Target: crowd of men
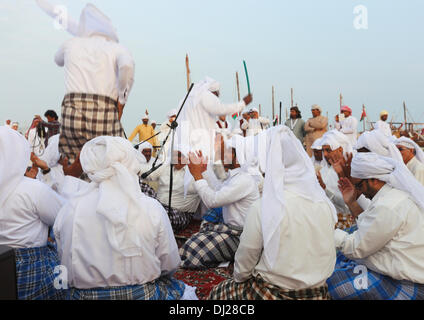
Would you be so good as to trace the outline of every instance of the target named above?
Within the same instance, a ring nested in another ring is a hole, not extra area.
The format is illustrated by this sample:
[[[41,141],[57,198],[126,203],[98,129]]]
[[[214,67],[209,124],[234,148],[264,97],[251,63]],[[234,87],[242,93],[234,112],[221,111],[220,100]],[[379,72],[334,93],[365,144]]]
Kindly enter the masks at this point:
[[[301,300],[354,299],[424,299],[424,153],[416,143],[407,137],[396,138],[384,127],[388,115],[383,111],[379,127],[358,136],[356,120],[348,106],[342,107],[333,130],[328,130],[328,121],[317,104],[311,107],[312,117],[304,123],[298,108],[292,108],[285,125],[273,125],[254,108],[248,108],[254,97],[249,94],[237,103],[223,104],[220,99],[220,83],[208,77],[196,83],[177,117],[178,109],[170,110],[158,133],[149,122],[147,110],[142,123],[126,138],[120,121],[134,80],[134,62],[129,52],[121,44],[110,20],[94,5],[86,5],[78,23],[68,20],[68,31],[74,36],[59,49],[54,61],[65,70],[66,93],[63,100],[60,120],[49,111],[46,123],[37,116],[30,129],[45,128],[45,150],[38,155],[29,133],[27,137],[6,126],[0,126],[0,245],[12,248],[15,252],[18,299],[125,299],[160,300],[197,299],[195,288],[174,277],[179,268],[202,270],[228,262],[235,263],[232,278],[212,288],[208,299],[297,299]],[[178,248],[175,235],[185,230],[194,219],[201,221],[200,229]],[[343,230],[336,227],[340,216],[353,216],[353,226]],[[53,9],[47,1],[37,0],[38,4],[48,13]],[[59,264],[63,272],[59,287],[55,270]],[[225,117],[240,114],[232,127]],[[140,143],[136,148],[131,141],[138,134]]]

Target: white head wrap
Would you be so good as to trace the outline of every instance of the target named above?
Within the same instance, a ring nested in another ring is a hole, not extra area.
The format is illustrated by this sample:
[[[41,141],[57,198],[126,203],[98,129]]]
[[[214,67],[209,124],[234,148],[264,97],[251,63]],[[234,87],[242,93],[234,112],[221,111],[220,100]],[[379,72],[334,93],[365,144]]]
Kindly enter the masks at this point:
[[[255,112],[259,113],[258,109],[256,108],[252,108],[251,107],[250,112]]]
[[[144,216],[146,220],[151,222],[148,214],[144,211],[143,200],[146,196],[141,192],[137,175],[140,168],[139,162],[136,154],[140,154],[133,147],[129,141],[120,137],[110,137],[102,136],[93,139],[86,143],[82,149],[80,159],[83,170],[93,182],[88,186],[89,190],[82,190],[79,195],[84,195],[91,189],[99,188],[99,196],[96,210],[98,214],[104,217],[106,230],[111,246],[125,256],[129,257],[141,255],[141,248],[144,242],[143,235],[136,230],[136,225],[132,223],[139,218],[140,214]]]
[[[351,166],[351,175],[353,178],[364,179],[369,179],[373,178],[385,182],[390,186],[396,189],[401,190],[409,194],[414,202],[424,211],[424,188],[411,173],[404,164],[391,158],[381,156],[374,153],[358,153],[353,158]]]
[[[152,119],[151,124],[156,124],[157,123],[154,119],[153,121]]]
[[[321,113],[322,111],[322,109],[319,105],[315,104],[311,106],[311,110],[318,109]]]
[[[316,150],[322,150],[322,138],[319,138],[315,140],[311,147],[311,149]]]
[[[367,131],[361,134],[358,139],[355,148],[357,150],[364,148],[368,149],[369,151],[386,157],[390,157],[398,161],[403,162],[401,153],[399,151],[396,146],[390,138],[386,136],[379,130],[374,130],[372,131]]]
[[[139,150],[141,151],[145,149],[148,149],[153,150],[153,146],[148,142],[146,142],[148,141],[144,142],[139,146]]]
[[[406,137],[401,137],[395,140],[395,142],[396,145],[401,145],[409,149],[415,149],[416,154],[415,156],[420,162],[424,163],[424,153],[420,146],[411,139]]]
[[[0,126],[0,207],[2,207],[7,198],[12,194],[18,185],[24,178],[27,166],[30,160],[30,146],[27,140],[18,132],[6,126]]]
[[[46,162],[49,168],[53,168],[57,166],[60,159],[59,146],[59,134],[56,135],[51,137],[49,140],[48,146],[46,148],[43,155],[39,157],[41,158],[40,159]]]
[[[287,190],[314,202],[326,202],[331,209],[336,224],[337,218],[336,210],[334,206],[326,196],[324,191],[320,186],[316,177],[315,171],[311,161],[300,142],[288,127],[282,125],[268,129],[267,156],[267,161],[263,194],[262,205],[262,229],[264,244],[264,254],[266,259],[272,267],[275,262],[280,239],[279,231],[281,222],[285,215],[285,206],[284,191]]]
[[[177,109],[173,108],[175,109],[171,109],[167,114],[168,119],[169,119],[174,116],[176,116],[178,112],[177,113]]]
[[[64,19],[66,22],[65,26],[67,31],[73,36],[82,37],[90,37],[94,35],[101,35],[114,42],[119,42],[117,32],[110,19],[105,15],[96,7],[92,4],[87,4],[81,13],[79,23],[72,19],[68,13]],[[57,19],[59,13],[56,6],[51,4],[46,0],[36,0],[38,6],[50,16],[55,19]]]
[[[343,148],[343,153],[345,156],[349,153],[353,153],[353,148],[350,142],[346,136],[346,135],[342,133],[337,130],[332,130],[327,132],[322,136],[321,145],[322,146],[327,145],[331,146],[330,147],[333,151],[341,147]]]

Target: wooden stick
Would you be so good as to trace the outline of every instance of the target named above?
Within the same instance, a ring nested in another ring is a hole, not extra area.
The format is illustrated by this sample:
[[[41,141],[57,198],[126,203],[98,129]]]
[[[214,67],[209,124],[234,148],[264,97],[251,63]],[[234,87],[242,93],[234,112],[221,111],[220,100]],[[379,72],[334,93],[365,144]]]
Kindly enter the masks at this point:
[[[340,98],[339,96],[340,104],[340,110],[341,110],[343,103],[343,97],[341,93],[340,94]]]
[[[261,116],[261,104],[259,104],[259,116]]]
[[[187,53],[186,56],[186,69],[187,85],[187,92],[190,88],[191,81],[190,76],[189,59],[188,54]]]
[[[292,87],[291,90],[291,108],[293,108],[294,104],[293,105],[294,92]]]
[[[282,103],[280,100],[279,111],[279,123],[281,126],[281,122],[282,120],[281,121],[282,113]]]
[[[406,108],[406,104],[404,100],[403,104],[404,112],[404,118],[405,130],[408,131],[407,124],[407,117]]]
[[[236,72],[236,79],[237,91],[238,101],[242,100],[241,99],[240,96],[240,92],[239,81],[238,72]]]
[[[274,86],[272,86],[272,117],[274,122],[275,116],[275,108],[274,97],[275,93],[274,90]]]

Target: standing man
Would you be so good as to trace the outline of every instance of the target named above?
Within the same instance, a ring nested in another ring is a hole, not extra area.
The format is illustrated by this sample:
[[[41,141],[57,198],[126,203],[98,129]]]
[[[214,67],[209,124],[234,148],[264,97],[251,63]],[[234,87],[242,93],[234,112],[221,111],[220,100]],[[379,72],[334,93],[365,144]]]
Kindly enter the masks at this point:
[[[270,122],[269,119],[264,118],[259,116],[259,112],[257,108],[252,108],[249,112],[250,119],[249,124],[249,130],[251,133],[247,135],[256,135],[265,130],[269,127]]]
[[[44,142],[44,143],[47,148],[49,138],[60,133],[60,129],[61,125],[59,121],[58,122],[58,117],[57,113],[53,110],[47,110],[44,115],[47,119],[47,122],[42,120],[42,119],[39,115],[35,116],[35,124],[36,126],[41,124],[42,128],[43,126],[43,131],[46,127],[47,129],[46,138]]]
[[[124,136],[124,131],[120,122],[122,114],[134,81],[134,61],[129,51],[119,43],[118,35],[110,19],[92,4],[88,4],[83,10],[78,25],[67,16],[68,24],[67,29],[74,37],[64,43],[56,54],[55,61],[58,66],[64,67],[66,92],[62,105],[62,124],[59,147],[61,153],[73,162],[86,142],[98,136]],[[45,1],[38,1],[39,5],[50,15],[54,8]]]
[[[216,126],[215,128],[217,133],[220,133],[224,135],[228,138],[231,136],[232,128],[231,124],[226,120],[226,115],[221,115],[223,116],[218,116],[218,120],[216,122]]]
[[[286,120],[285,125],[290,128],[299,141],[303,144],[306,133],[304,128],[305,124],[305,121],[301,118],[301,113],[297,106],[290,108],[290,119]]]
[[[148,142],[154,146],[152,147],[157,146],[157,137],[151,138],[151,137],[155,135],[155,131],[153,127],[149,124],[149,117],[147,111],[146,112],[146,113],[142,120],[143,123],[137,126],[133,131],[130,137],[129,136],[129,141],[133,142],[132,141],[138,133],[139,138],[139,142],[147,141]],[[153,156],[155,156],[155,152],[154,151]]]
[[[357,138],[357,132],[358,120],[354,117],[352,115],[352,109],[347,106],[342,106],[341,111],[344,115],[344,119],[340,121],[340,127],[339,131],[345,134],[353,147],[356,144]]]
[[[322,137],[327,130],[328,124],[328,118],[321,115],[322,111],[321,106],[314,104],[311,108],[313,118],[308,119],[308,120],[305,124],[304,129],[306,133],[305,139],[306,149],[309,156],[312,157],[312,151],[311,147],[315,140]]]
[[[388,118],[388,112],[385,110],[383,110],[380,114],[380,119],[375,125],[375,130],[377,130],[381,131],[384,135],[389,137],[392,136],[391,126],[390,124],[386,122]]]
[[[236,123],[235,127],[233,131],[233,134],[238,134],[244,137],[248,136],[249,127],[250,115],[248,110],[244,110],[246,111],[243,111],[241,117],[239,117],[236,119]]]
[[[5,122],[5,126],[9,127],[10,129],[11,125],[11,120],[9,119],[8,118]]]

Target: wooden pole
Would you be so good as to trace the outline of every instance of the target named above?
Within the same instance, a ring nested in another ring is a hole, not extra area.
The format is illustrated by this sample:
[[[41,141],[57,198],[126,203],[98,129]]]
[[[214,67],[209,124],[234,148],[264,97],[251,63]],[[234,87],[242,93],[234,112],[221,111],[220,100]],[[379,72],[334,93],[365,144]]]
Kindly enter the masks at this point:
[[[293,103],[294,93],[293,88],[291,88],[291,106],[290,104],[291,108],[295,105]]]
[[[279,111],[279,122],[280,126],[282,122],[281,118],[282,116],[282,103],[280,100]]]
[[[239,81],[238,72],[236,72],[236,79],[237,91],[238,101],[239,101],[241,100],[240,95],[240,90]]]
[[[403,104],[404,114],[404,123],[405,129],[408,133],[407,123],[407,119],[406,104],[404,100]]]
[[[367,131],[366,130],[366,125],[365,127],[366,121],[366,117],[364,117],[363,122],[363,132]],[[363,106],[363,114],[365,110],[365,105],[363,104],[362,108]]]
[[[187,90],[189,90],[191,82],[190,76],[189,59],[188,54],[186,54],[186,69],[187,85]]]
[[[274,86],[272,86],[272,118],[274,122],[275,116],[275,105],[274,96],[275,94],[274,90]]]
[[[285,111],[285,118],[287,121],[289,117],[288,114],[288,109],[286,106]]]
[[[339,98],[340,102],[340,111],[343,105],[343,97],[341,93],[340,94]]]
[[[261,104],[259,104],[259,116],[261,116]]]

